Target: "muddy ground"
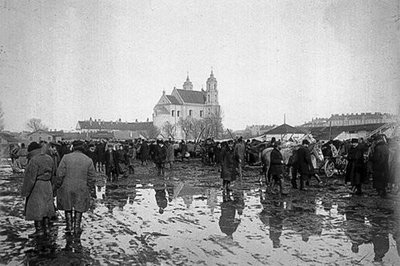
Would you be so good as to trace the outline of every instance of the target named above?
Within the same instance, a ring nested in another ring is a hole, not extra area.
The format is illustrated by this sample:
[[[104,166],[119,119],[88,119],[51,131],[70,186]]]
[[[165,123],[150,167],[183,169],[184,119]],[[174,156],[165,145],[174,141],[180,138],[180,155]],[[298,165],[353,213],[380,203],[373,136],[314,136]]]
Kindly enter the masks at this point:
[[[368,184],[363,196],[353,196],[343,183],[343,179],[338,177],[328,179],[323,177],[323,185],[318,185],[314,179],[307,191],[292,190],[287,179],[285,182],[284,195],[266,193],[264,188],[258,183],[259,168],[246,169],[243,182],[234,182],[230,200],[223,202],[220,177],[217,168],[203,165],[198,160],[176,163],[173,170],[168,170],[165,180],[157,177],[154,167],[137,165],[135,175],[107,183],[99,173],[96,189],[96,197],[93,201],[91,210],[84,214],[84,230],[80,239],[67,238],[64,233],[64,214],[59,212],[59,220],[53,225],[51,236],[29,239],[27,235],[34,231],[33,223],[25,221],[23,215],[24,199],[19,196],[23,177],[14,173],[3,159],[0,171],[0,264],[11,265],[211,265],[400,265],[400,198],[391,194],[387,199],[380,199]]]

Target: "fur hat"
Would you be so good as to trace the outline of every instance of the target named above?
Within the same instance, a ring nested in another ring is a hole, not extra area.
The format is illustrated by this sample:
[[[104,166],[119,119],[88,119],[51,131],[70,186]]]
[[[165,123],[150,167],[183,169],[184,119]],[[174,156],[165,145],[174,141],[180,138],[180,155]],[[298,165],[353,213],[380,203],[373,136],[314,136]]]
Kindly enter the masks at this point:
[[[35,142],[31,142],[28,146],[27,150],[28,152],[38,149],[42,148],[41,147],[41,145],[39,143]]]

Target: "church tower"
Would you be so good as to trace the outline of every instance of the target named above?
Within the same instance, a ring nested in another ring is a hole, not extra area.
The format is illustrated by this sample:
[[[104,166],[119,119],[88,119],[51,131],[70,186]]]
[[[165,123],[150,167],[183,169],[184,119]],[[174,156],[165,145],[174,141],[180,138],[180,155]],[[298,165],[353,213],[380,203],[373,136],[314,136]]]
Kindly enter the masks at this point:
[[[193,85],[189,78],[189,74],[188,73],[187,78],[183,85],[183,89],[186,90],[193,90]]]
[[[211,72],[210,76],[207,80],[206,85],[206,104],[209,105],[218,105],[218,97],[217,82],[216,77],[215,79],[212,69]]]

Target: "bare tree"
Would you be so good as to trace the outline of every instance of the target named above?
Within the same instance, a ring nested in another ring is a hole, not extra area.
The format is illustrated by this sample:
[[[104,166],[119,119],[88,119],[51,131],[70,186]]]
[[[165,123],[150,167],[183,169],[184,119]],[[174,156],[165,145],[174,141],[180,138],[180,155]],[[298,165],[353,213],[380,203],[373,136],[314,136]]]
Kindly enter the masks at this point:
[[[3,120],[4,113],[2,109],[2,105],[0,101],[0,131],[3,131],[4,129],[4,118]]]
[[[178,123],[178,124],[181,128],[185,135],[185,140],[187,140],[188,136],[189,138],[193,130],[194,126],[193,119],[190,117],[186,117],[185,119],[181,118],[180,119]]]
[[[176,129],[175,125],[174,125],[167,121],[164,125],[162,129],[163,129],[163,132],[165,132],[167,138],[169,138],[170,137],[174,139],[175,127]]]
[[[40,130],[48,130],[48,127],[42,123],[41,119],[35,118],[31,118],[27,123],[27,127],[33,131],[31,132],[34,132]]]

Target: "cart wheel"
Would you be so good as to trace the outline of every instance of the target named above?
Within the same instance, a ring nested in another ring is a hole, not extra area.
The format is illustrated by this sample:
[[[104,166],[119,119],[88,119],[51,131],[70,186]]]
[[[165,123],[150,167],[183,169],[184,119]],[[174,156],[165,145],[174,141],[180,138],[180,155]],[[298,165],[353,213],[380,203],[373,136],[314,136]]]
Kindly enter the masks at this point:
[[[333,161],[329,160],[327,161],[326,162],[324,166],[325,175],[328,177],[332,177],[333,176],[335,171],[335,166]]]

